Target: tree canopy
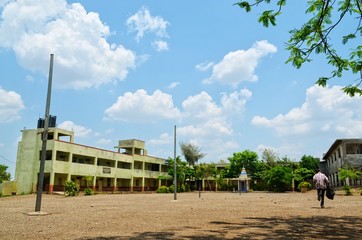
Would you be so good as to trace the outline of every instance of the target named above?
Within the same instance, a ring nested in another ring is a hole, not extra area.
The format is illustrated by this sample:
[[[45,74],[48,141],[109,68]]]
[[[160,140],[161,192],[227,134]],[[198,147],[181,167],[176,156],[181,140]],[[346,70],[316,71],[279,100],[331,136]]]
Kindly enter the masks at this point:
[[[301,168],[305,168],[309,170],[313,170],[314,171],[319,168],[319,165],[320,159],[309,155],[303,155],[300,161],[300,166]]]
[[[298,28],[290,30],[290,37],[285,48],[289,51],[290,55],[286,62],[291,63],[294,67],[299,68],[305,63],[312,61],[312,54],[320,54],[324,55],[328,64],[332,66],[332,70],[329,74],[319,77],[316,83],[323,87],[327,86],[328,81],[334,78],[340,78],[347,72],[357,77],[354,79],[350,79],[343,89],[346,94],[353,96],[356,94],[362,95],[362,47],[361,43],[362,29],[362,4],[361,0],[309,0],[305,11],[306,15],[311,15],[310,19]],[[266,27],[277,25],[277,18],[283,11],[288,1],[284,0],[273,1],[269,0],[255,0],[253,1],[241,1],[234,4],[249,12],[254,8],[264,4],[272,7],[272,9],[264,10],[257,21]],[[347,49],[348,54],[344,54],[345,51],[337,50],[336,46],[339,41]],[[340,35],[341,28],[345,34]],[[354,24],[350,24],[351,20]]]
[[[7,172],[8,166],[0,164],[0,183],[2,183],[4,181],[9,181],[11,178],[11,174]]]
[[[197,145],[190,143],[180,143],[181,151],[183,156],[190,166],[194,166],[198,161],[198,160],[202,158],[207,155],[203,153],[202,154],[200,149]]]

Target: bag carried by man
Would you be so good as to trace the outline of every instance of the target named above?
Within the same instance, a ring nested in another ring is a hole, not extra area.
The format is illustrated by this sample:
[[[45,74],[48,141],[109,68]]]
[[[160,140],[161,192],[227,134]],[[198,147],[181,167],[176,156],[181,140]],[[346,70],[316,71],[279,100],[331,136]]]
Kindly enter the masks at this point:
[[[334,198],[335,192],[333,188],[329,186],[328,186],[326,190],[326,197],[329,199],[333,200]]]

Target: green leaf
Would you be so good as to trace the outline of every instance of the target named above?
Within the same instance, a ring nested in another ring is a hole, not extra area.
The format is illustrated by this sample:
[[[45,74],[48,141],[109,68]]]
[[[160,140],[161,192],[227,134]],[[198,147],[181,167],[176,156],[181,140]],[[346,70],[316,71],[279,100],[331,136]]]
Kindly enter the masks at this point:
[[[259,17],[258,22],[263,24],[264,27],[269,27],[269,23],[273,25],[274,27],[276,24],[276,20],[275,15],[274,15],[272,10],[267,10],[269,11],[264,11],[262,15]]]
[[[320,85],[318,86],[326,87],[327,85],[327,81],[330,79],[326,77],[321,77],[317,80],[316,84]]]
[[[356,38],[356,35],[354,34],[348,34],[350,35],[343,36],[342,43],[345,44],[349,41],[348,40]]]
[[[249,2],[244,1],[242,2],[235,3],[232,5],[237,5],[241,8],[244,8],[246,12],[250,12],[251,11],[251,7],[249,3]]]
[[[362,93],[362,91],[358,86],[354,86],[348,85],[350,86],[347,86],[341,89],[345,92],[345,93],[351,97],[353,97],[357,94],[359,94],[361,97]]]

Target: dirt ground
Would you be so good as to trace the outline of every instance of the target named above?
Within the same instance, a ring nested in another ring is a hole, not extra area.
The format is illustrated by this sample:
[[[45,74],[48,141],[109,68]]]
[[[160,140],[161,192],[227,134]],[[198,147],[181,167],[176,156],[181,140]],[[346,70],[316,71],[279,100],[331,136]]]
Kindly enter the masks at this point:
[[[362,239],[362,196],[356,194],[352,196],[343,196],[342,192],[337,192],[334,200],[325,200],[326,208],[321,209],[316,198],[316,190],[305,193],[294,192],[280,193],[255,192],[243,193],[202,192],[200,197],[198,192],[177,194],[177,201],[172,194],[101,194],[90,196],[67,197],[59,195],[50,195],[44,194],[42,198],[41,214],[32,215],[35,209],[36,195],[29,195],[5,197],[0,198],[0,239],[70,239],[87,240],[102,239],[106,240],[127,239],[317,239]]]

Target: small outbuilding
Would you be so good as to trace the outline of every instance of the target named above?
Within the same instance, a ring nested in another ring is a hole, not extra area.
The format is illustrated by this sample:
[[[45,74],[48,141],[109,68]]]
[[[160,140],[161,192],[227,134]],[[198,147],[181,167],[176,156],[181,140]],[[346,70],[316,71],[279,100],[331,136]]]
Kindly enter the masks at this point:
[[[238,191],[241,192],[248,192],[250,188],[250,179],[247,175],[247,173],[244,167],[243,167],[238,179]]]

